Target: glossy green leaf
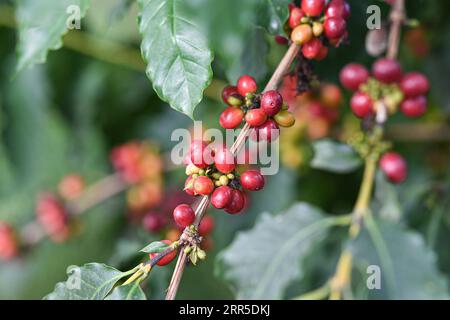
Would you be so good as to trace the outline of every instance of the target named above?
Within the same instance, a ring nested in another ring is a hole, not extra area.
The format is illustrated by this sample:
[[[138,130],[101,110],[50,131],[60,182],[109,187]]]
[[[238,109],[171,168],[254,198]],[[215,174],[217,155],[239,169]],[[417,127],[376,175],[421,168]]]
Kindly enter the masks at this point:
[[[32,65],[45,62],[49,50],[56,50],[62,47],[62,36],[68,32],[69,28],[74,28],[73,24],[74,18],[81,19],[85,15],[89,5],[90,0],[60,0],[56,1],[52,0],[16,0],[16,18],[18,26],[19,39],[17,48],[18,54],[18,58],[17,71],[20,71]]]
[[[203,91],[211,82],[212,74],[211,63],[213,59],[212,53],[208,46],[206,39],[198,30],[197,26],[192,23],[186,16],[183,0],[139,0],[140,15],[139,20],[139,29],[143,38],[141,45],[141,49],[143,56],[148,63],[146,72],[153,84],[155,90],[160,98],[169,103],[172,108],[187,115],[192,118],[195,107],[202,101]]]
[[[146,253],[160,253],[169,248],[169,244],[168,246],[166,243],[158,241],[154,241],[139,251]]]
[[[343,143],[336,142],[329,139],[322,139],[324,140],[317,141],[313,143],[314,155],[311,165],[312,168],[338,173],[347,173],[356,170],[362,163],[361,159],[354,151],[351,147]]]
[[[382,220],[375,220],[370,217],[366,219],[365,230],[355,242],[349,246],[355,257],[355,264],[365,267],[372,265],[379,266],[381,273],[381,288],[369,290],[369,298],[378,299],[448,299],[447,281],[438,270],[436,257],[433,251],[427,247],[423,238],[418,232],[408,230],[403,226]]]
[[[288,18],[289,14],[289,10],[288,5],[293,1],[289,0],[265,0],[261,2],[258,12],[259,13],[258,18],[259,25],[263,27],[267,30],[272,34],[284,34],[283,30],[284,24]]]
[[[311,251],[318,242],[326,236],[328,229],[336,223],[335,218],[326,218],[324,213],[319,209],[305,203],[298,203],[285,212],[278,215],[263,214],[253,229],[238,234],[233,243],[220,254],[217,261],[217,273],[232,284],[238,299],[279,299],[283,297],[284,291],[291,281],[303,276],[302,261]]]
[[[108,294],[117,282],[127,274],[104,264],[96,263],[90,263],[80,267],[69,267],[67,272],[68,278],[65,282],[59,282],[55,287],[54,291],[46,296],[44,299],[51,300],[103,300]]]
[[[145,294],[140,286],[140,282],[135,282],[130,284],[117,287],[112,290],[111,294],[107,296],[105,300],[147,300]]]

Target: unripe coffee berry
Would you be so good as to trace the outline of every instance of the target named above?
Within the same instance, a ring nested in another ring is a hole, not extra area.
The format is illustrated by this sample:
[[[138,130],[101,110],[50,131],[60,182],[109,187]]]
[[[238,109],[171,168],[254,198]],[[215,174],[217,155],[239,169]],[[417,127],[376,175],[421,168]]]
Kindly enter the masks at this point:
[[[172,262],[177,255],[177,250],[174,250],[172,251],[157,262],[157,265],[160,266],[164,266]],[[169,240],[163,240],[160,242],[162,242],[170,246],[173,243]],[[157,253],[152,253],[150,254],[149,255],[150,259],[156,258],[155,257],[159,254]]]
[[[219,121],[221,126],[226,129],[234,129],[241,125],[242,121],[244,117],[244,112],[238,107],[234,107],[232,106],[225,109],[220,116],[220,117]]]
[[[232,172],[235,168],[236,167],[236,163],[234,155],[226,148],[222,147],[217,150],[216,150],[214,159],[215,165],[218,171],[219,171],[226,174]]]
[[[314,22],[312,28],[313,35],[316,37],[318,37],[323,33],[324,29],[323,24],[319,22]]]
[[[279,112],[280,111],[283,104],[283,99],[281,95],[275,90],[272,90],[264,92],[261,98],[261,109],[269,116],[273,116]]]
[[[179,227],[184,228],[190,225],[194,222],[195,218],[195,213],[194,211],[189,205],[185,204],[181,204],[176,207],[173,212],[173,216],[174,220]]]
[[[226,207],[231,202],[233,189],[227,186],[222,186],[215,189],[211,197],[211,203],[214,207],[218,209],[222,209]]]
[[[243,173],[242,172],[240,179],[242,187],[243,187],[248,190],[253,191],[257,191],[263,189],[265,184],[265,180],[264,178],[259,171],[255,170],[249,170]]]
[[[229,213],[230,214],[236,214],[240,213],[243,209],[245,205],[245,197],[242,191],[233,189],[232,192],[231,199],[229,203],[225,208],[225,212]]]
[[[301,8],[303,11],[305,13],[309,16],[319,16],[322,12],[324,10],[325,4],[325,0],[302,0],[301,4]]]
[[[196,194],[203,195],[207,195],[211,194],[214,189],[214,184],[211,179],[205,176],[200,176],[196,178],[195,179],[193,185],[194,190]]]
[[[257,90],[257,86],[256,82],[253,77],[252,77],[248,75],[242,75],[238,80],[237,85],[237,89],[240,95],[244,97],[249,93],[255,93]]]
[[[294,125],[296,120],[295,121],[295,116],[290,112],[286,110],[283,110],[274,116],[274,120],[275,120],[277,124],[283,127],[290,127]]]
[[[393,152],[388,152],[383,155],[380,160],[380,167],[381,169],[388,179],[390,181],[394,183],[401,183],[406,179],[407,175],[407,166],[406,162],[402,156],[397,153]]]
[[[376,79],[384,83],[388,84],[398,82],[402,79],[402,70],[401,66],[397,60],[385,58],[381,58],[374,63],[372,67],[372,72]]]
[[[246,112],[245,119],[246,123],[252,127],[256,127],[261,125],[265,123],[267,119],[267,114],[260,108],[256,108],[258,109],[252,109]]]
[[[291,39],[295,44],[300,45],[310,41],[312,39],[313,35],[312,29],[309,25],[305,24],[301,24],[294,29],[291,34]]]
[[[418,97],[406,99],[401,104],[401,110],[404,115],[408,117],[414,118],[422,116],[426,111],[427,109],[427,98],[424,96],[418,96]]]
[[[429,91],[429,82],[426,76],[418,72],[412,72],[405,75],[401,81],[400,86],[402,91],[407,98],[411,98],[419,96],[424,95]]]
[[[369,77],[369,73],[367,69],[361,64],[352,63],[347,65],[341,70],[340,75],[340,81],[344,87],[348,89],[356,92],[361,84],[366,83]]]
[[[352,97],[350,103],[351,109],[354,114],[358,117],[360,118],[364,118],[371,114],[373,111],[373,102],[371,98],[365,93],[360,92],[356,92]]]

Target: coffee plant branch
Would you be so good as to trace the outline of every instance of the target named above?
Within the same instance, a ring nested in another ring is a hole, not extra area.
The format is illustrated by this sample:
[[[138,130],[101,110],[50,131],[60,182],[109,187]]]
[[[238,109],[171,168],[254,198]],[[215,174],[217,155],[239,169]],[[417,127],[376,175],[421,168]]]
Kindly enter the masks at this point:
[[[271,90],[277,89],[278,85],[283,77],[288,71],[299,50],[299,45],[291,44],[288,50],[277,67],[268,83],[263,91],[263,92]],[[178,289],[187,261],[188,256],[182,249],[178,259],[166,295],[166,300],[174,300],[176,296]],[[240,132],[230,149],[231,152],[236,156],[238,152],[245,143],[247,137],[250,130],[250,127],[247,123]],[[196,219],[193,226],[198,227],[209,205],[210,200],[208,196],[203,196],[198,203],[195,211],[196,215]]]
[[[379,150],[376,149],[382,143],[383,129],[383,123],[376,126],[372,134],[374,140],[370,146],[370,151],[365,157],[365,165],[363,177],[356,203],[353,212],[353,220],[349,230],[349,238],[354,239],[359,235],[364,218],[368,214],[370,214],[369,209],[373,188],[377,164],[379,156]],[[344,290],[349,289],[351,280],[352,262],[352,254],[348,249],[344,249],[339,259],[335,274],[330,280],[330,291],[329,300],[338,300],[342,298]],[[401,32],[401,28],[406,15],[405,12],[404,0],[396,0],[392,6],[390,15],[391,25],[389,34],[388,47],[386,57],[390,59],[397,59]]]

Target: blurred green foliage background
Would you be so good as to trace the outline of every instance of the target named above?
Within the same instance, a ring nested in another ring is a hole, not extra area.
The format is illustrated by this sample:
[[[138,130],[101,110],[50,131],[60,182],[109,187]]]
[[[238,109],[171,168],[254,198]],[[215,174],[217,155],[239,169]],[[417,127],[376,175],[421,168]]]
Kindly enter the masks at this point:
[[[37,193],[42,190],[54,190],[59,180],[69,172],[79,172],[91,183],[113,171],[107,155],[113,146],[135,139],[150,139],[157,142],[165,152],[171,150],[170,134],[174,128],[190,127],[192,120],[172,109],[158,98],[144,72],[145,65],[139,54],[140,37],[136,22],[137,6],[133,0],[94,0],[82,24],[82,30],[66,35],[63,49],[50,52],[46,63],[15,74],[17,34],[14,21],[13,1],[1,0],[0,6],[0,219],[18,228],[34,218],[34,204]],[[143,244],[156,237],[130,226],[126,221],[123,196],[118,196],[91,210],[81,217],[82,232],[63,244],[55,244],[47,239],[12,262],[0,263],[0,298],[39,299],[52,290],[55,283],[65,278],[66,267],[93,261],[110,263],[117,267]],[[279,174],[269,178],[267,189],[253,196],[251,207],[245,215],[236,217],[213,211],[216,222],[214,234],[215,245],[206,262],[187,270],[180,289],[178,298],[207,299],[234,298],[229,283],[214,275],[215,255],[231,243],[238,231],[251,228],[262,211],[276,214],[298,201],[306,201],[334,214],[350,212],[357,193],[361,172],[339,175],[305,168],[297,172],[283,168]],[[224,107],[219,101],[220,90],[224,82],[234,82],[240,74],[249,73],[256,77],[259,83],[265,83],[286,49],[274,43],[271,36],[256,26],[261,1],[253,0],[239,1],[190,0],[185,2],[194,20],[203,27],[215,55],[213,65],[214,81],[195,113],[195,118],[202,120],[210,127],[218,127],[218,116]],[[381,198],[375,199],[374,206],[390,205],[389,213],[395,212],[394,220],[421,233],[437,255],[438,267],[447,279],[450,275],[450,255],[448,249],[450,242],[450,176],[449,137],[432,137],[426,141],[418,141],[412,133],[410,141],[394,140],[395,148],[405,155],[411,168],[408,183],[399,187],[377,184],[377,191]],[[428,75],[431,81],[430,110],[424,119],[415,121],[415,125],[449,125],[450,107],[449,77],[450,73],[450,23],[447,15],[450,10],[450,2],[443,0],[408,0],[406,4],[409,17],[419,20],[426,36],[425,40],[430,49],[422,58],[414,55],[407,43],[402,42],[400,57],[405,70],[418,70]],[[373,59],[364,52],[366,9],[369,4],[379,4],[386,16],[389,7],[381,1],[351,0],[352,12],[349,27],[350,43],[337,49],[331,49],[328,59],[314,65],[321,79],[337,83],[340,68],[348,62],[357,61],[370,66]],[[310,259],[315,267],[307,268],[302,280],[288,288],[288,296],[317,287],[326,276],[332,273],[339,250],[343,234],[336,232]],[[149,297],[162,298],[171,270],[158,270],[149,280]],[[182,169],[166,175],[164,184],[181,188]],[[412,122],[400,116],[391,120],[393,124]],[[36,12],[36,19],[45,19],[45,12]],[[348,114],[348,107],[339,111]]]

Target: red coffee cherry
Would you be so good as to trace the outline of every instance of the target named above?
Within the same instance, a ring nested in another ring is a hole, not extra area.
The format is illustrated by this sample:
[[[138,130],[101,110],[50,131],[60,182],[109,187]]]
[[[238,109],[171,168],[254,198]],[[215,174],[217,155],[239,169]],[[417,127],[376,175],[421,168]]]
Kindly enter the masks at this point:
[[[268,91],[263,93],[262,97],[261,98],[261,104],[260,102],[261,107],[268,116],[273,116],[279,112],[280,111],[283,104],[283,99],[279,92],[275,90],[270,90]]]
[[[253,77],[252,77],[248,75],[244,75],[239,78],[237,83],[237,87],[239,94],[245,97],[247,93],[255,93],[257,90],[257,86],[256,82]]]
[[[253,191],[257,191],[263,189],[265,184],[265,180],[264,178],[259,171],[255,170],[249,170],[243,173],[242,172],[240,179],[242,187],[243,187],[248,190]]]
[[[174,220],[179,227],[184,228],[190,225],[194,222],[195,218],[195,213],[194,211],[189,205],[185,204],[181,204],[176,207],[173,212],[173,216]]]
[[[258,109],[252,109],[247,112],[245,116],[245,121],[252,127],[256,127],[261,125],[265,123],[267,119],[267,114],[260,108],[256,108]]]
[[[226,206],[224,210],[228,213],[231,214],[236,214],[240,213],[243,209],[245,205],[245,197],[242,191],[233,189],[230,203]]]
[[[407,175],[407,166],[406,162],[402,156],[397,153],[393,152],[388,152],[383,155],[380,160],[380,167],[381,169],[388,179],[390,181],[393,183],[401,183],[406,179]]]
[[[244,113],[239,107],[235,107],[231,106],[224,110],[220,116],[220,117],[219,121],[221,126],[226,129],[234,129],[241,125],[242,121],[244,117]]]
[[[268,142],[273,141],[277,139],[279,135],[279,127],[277,123],[272,119],[268,119],[264,124],[258,127],[253,129],[250,135],[251,139],[255,141],[266,141]]]
[[[165,225],[165,220],[161,215],[159,212],[151,211],[147,213],[146,214],[142,220],[142,224],[145,229],[150,232],[157,232],[161,230]]]
[[[341,70],[340,75],[340,81],[344,87],[348,89],[356,92],[361,84],[366,83],[369,77],[369,73],[367,69],[361,64],[352,63],[347,65]]]
[[[325,59],[327,57],[329,50],[327,46],[322,45],[321,49],[319,53],[315,58],[317,61],[321,61]]]
[[[372,72],[376,79],[384,83],[388,84],[398,82],[402,79],[402,68],[399,62],[393,59],[381,58],[374,63],[372,67]]]
[[[205,176],[200,176],[196,178],[195,179],[193,185],[195,193],[198,194],[203,195],[207,195],[211,194],[214,189],[214,184],[211,179]]]
[[[323,45],[321,40],[317,38],[313,38],[313,39],[303,45],[301,49],[304,57],[311,60],[317,58],[320,54]]]
[[[69,233],[67,212],[63,206],[53,194],[45,193],[40,195],[37,202],[36,211],[37,216],[38,220],[41,224],[49,236],[51,236],[53,240],[58,241],[62,241],[66,239]]]
[[[65,199],[67,200],[71,200],[76,198],[83,192],[85,185],[85,183],[84,178],[77,174],[69,174],[64,177],[60,182],[58,186],[58,191],[61,196]]]
[[[418,96],[418,97],[406,99],[401,104],[401,110],[404,115],[408,117],[414,118],[422,116],[426,111],[427,109],[427,98],[424,96]]]
[[[214,222],[214,218],[212,217],[213,216],[208,215],[204,216],[199,225],[198,230],[199,235],[204,236],[206,236],[210,234],[214,228],[215,223]]]
[[[228,206],[229,203],[231,202],[233,189],[227,186],[221,186],[214,190],[214,191],[211,197],[211,203],[214,207],[218,209],[222,209]]]
[[[370,96],[369,96],[365,93],[360,92],[356,92],[351,99],[350,104],[352,112],[358,117],[360,118],[364,118],[369,115],[373,112],[373,102]]]
[[[337,17],[333,17],[331,18],[327,18],[324,23],[324,33],[327,38],[332,39],[340,39],[345,34],[346,30],[346,21],[342,18]]]
[[[345,19],[348,19],[350,15],[350,7],[348,3],[346,1],[342,0],[332,0],[328,5],[325,10],[325,17],[328,18],[337,17]]]
[[[289,25],[291,29],[293,29],[299,25],[300,25],[301,21],[301,20],[305,15],[305,14],[300,8],[296,7],[290,11],[289,21]]]
[[[305,13],[309,16],[319,16],[322,12],[324,10],[325,4],[325,0],[302,0],[301,4],[301,8],[303,11]]]
[[[14,231],[11,226],[4,222],[0,222],[0,260],[10,260],[18,255],[18,246]]]
[[[192,176],[188,176],[185,182],[185,186],[184,189],[186,193],[192,196],[196,195],[195,194],[195,189],[194,191]]]
[[[191,163],[192,162],[196,167],[204,169],[213,163],[213,151],[208,142],[199,140],[194,140],[191,144],[189,150]]]
[[[280,35],[275,35],[274,38],[276,42],[280,45],[285,45],[289,44],[289,40],[285,37]]]
[[[174,250],[165,256],[160,260],[157,263],[158,266],[164,266],[168,264],[174,260],[177,255],[177,250]],[[168,245],[170,245],[173,243],[169,240],[164,240],[160,241]],[[156,258],[155,257],[159,254],[155,253],[152,253],[150,254],[149,255],[150,259]]]
[[[238,91],[236,86],[229,85],[225,87],[224,87],[221,94],[222,98],[223,101],[228,104],[228,98],[233,95],[238,94]]]
[[[214,159],[215,165],[218,171],[219,171],[226,174],[232,172],[235,168],[236,167],[236,163],[234,155],[226,148],[222,147],[217,150],[216,150]]]
[[[405,75],[401,81],[400,86],[402,91],[407,98],[411,98],[419,96],[424,95],[429,91],[429,82],[426,76],[418,72],[412,72]]]

